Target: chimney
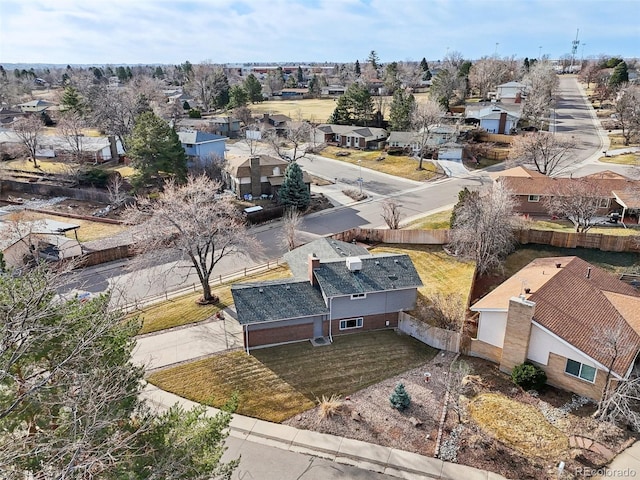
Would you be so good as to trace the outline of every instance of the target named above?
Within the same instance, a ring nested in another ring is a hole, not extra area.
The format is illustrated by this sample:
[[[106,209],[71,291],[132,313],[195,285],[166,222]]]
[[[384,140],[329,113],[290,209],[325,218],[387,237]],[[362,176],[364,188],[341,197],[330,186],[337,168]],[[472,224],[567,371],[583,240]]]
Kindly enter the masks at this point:
[[[586,278],[589,279],[590,279],[591,271],[591,267],[588,267],[587,270]]]
[[[500,365],[500,370],[509,374],[515,366],[521,364],[527,359],[531,330],[531,325],[536,303],[519,297],[512,297],[509,302],[502,354]]]
[[[312,286],[316,287],[318,284],[313,272],[320,267],[320,258],[316,257],[314,253],[310,253],[308,256],[308,277],[310,282]]]
[[[251,190],[251,194],[254,198],[259,197],[262,193],[261,178],[260,155],[255,155],[250,157],[250,168]]]

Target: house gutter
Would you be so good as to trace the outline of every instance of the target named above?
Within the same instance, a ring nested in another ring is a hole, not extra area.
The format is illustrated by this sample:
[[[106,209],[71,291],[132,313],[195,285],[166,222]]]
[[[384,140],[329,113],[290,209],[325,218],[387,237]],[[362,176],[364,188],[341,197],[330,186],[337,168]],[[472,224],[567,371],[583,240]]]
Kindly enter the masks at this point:
[[[332,334],[332,298],[334,297],[329,297],[329,339],[331,343],[333,343]]]

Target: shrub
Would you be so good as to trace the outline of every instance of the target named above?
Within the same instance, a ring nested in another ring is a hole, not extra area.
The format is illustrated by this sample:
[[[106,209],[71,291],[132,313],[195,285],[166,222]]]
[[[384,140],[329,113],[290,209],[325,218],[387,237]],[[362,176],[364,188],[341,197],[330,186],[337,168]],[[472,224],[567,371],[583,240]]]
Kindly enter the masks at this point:
[[[343,403],[341,397],[338,395],[334,394],[327,398],[324,394],[321,400],[319,400],[319,411],[318,413],[321,419],[329,418],[338,413]]]
[[[79,173],[79,181],[81,185],[88,185],[99,188],[106,188],[110,175],[110,173],[100,168],[92,168]]]
[[[410,396],[406,391],[404,386],[402,383],[398,383],[389,398],[392,407],[400,411],[402,411],[409,407],[411,400]]]
[[[188,117],[191,118],[201,118],[201,114],[200,110],[194,109],[190,109],[188,113]]]
[[[544,371],[538,367],[528,362],[525,362],[513,368],[511,375],[512,381],[517,385],[521,387],[525,390],[541,390],[546,383],[547,377]]]

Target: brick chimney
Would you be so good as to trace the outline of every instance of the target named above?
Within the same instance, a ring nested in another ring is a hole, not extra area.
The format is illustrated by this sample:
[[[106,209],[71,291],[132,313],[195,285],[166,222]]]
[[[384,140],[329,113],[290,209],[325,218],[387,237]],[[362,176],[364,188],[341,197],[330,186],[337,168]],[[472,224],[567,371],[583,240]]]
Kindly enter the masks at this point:
[[[317,281],[313,273],[314,269],[318,269],[320,266],[320,258],[316,257],[314,253],[310,253],[308,256],[308,277],[310,282],[313,287],[318,286]]]
[[[250,157],[250,168],[251,190],[251,195],[254,197],[259,197],[262,193],[261,178],[260,157],[259,155],[255,155]]]
[[[501,360],[500,365],[500,370],[506,373],[510,373],[515,366],[524,362],[527,358],[529,346],[531,330],[531,324],[535,309],[535,302],[529,301],[521,297],[512,297],[509,301],[509,305]]]

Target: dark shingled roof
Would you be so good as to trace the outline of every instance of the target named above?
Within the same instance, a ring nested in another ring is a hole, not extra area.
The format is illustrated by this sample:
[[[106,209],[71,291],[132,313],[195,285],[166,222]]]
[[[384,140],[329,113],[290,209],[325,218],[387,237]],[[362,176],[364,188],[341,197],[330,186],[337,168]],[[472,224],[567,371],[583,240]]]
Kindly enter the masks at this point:
[[[263,282],[240,284],[233,285],[231,290],[234,301],[239,324],[250,324],[317,315],[328,314],[329,312],[319,291],[311,285],[309,281],[302,281],[301,280],[277,280],[269,282]]]
[[[308,278],[308,255],[313,253],[323,261],[327,261],[349,257],[370,255],[366,248],[359,245],[345,242],[328,238],[320,238],[299,247],[289,252],[285,253],[283,257],[287,263],[294,277],[301,278]]]
[[[314,275],[326,297],[399,289],[403,289],[422,286],[422,282],[413,264],[408,255],[378,255],[361,258],[363,268],[355,273],[347,268],[345,259],[331,262],[321,262],[319,268],[314,270]]]

